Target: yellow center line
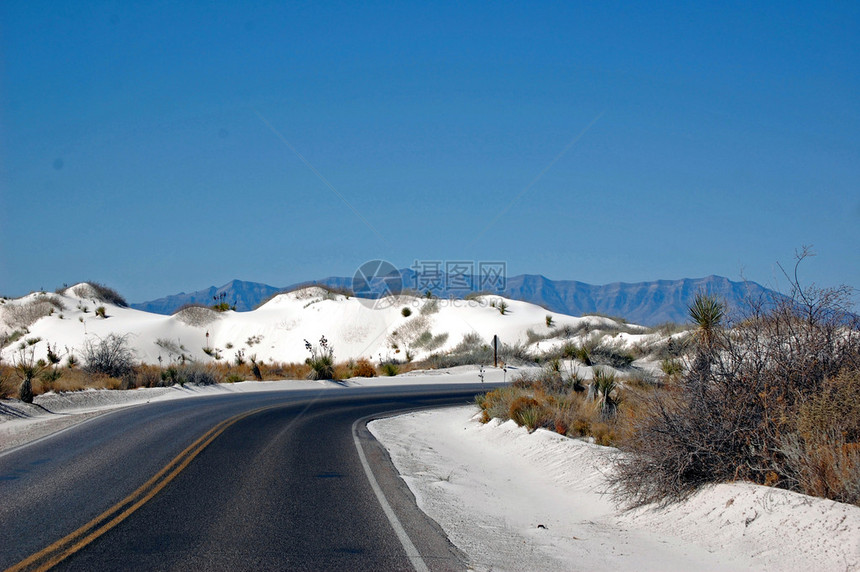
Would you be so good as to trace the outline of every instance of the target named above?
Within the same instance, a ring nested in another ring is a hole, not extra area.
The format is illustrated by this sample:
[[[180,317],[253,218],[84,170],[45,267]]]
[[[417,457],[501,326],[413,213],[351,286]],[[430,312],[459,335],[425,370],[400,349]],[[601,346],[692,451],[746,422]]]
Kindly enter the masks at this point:
[[[25,570],[42,571],[49,569],[89,544],[124,520],[151,499],[187,467],[193,459],[228,428],[237,422],[249,416],[274,407],[268,406],[237,415],[219,423],[190,445],[145,483],[124,499],[94,519],[58,541],[7,569],[6,572],[17,572]]]

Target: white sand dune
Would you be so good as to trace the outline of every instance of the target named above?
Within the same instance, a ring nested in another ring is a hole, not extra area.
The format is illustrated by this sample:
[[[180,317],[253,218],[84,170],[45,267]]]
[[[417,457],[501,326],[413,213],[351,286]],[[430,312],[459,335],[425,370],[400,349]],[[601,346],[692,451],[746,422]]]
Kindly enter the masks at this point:
[[[124,336],[142,363],[168,363],[183,355],[196,361],[233,360],[239,351],[263,361],[302,362],[308,355],[303,340],[316,344],[323,335],[335,349],[335,360],[367,358],[375,361],[392,358],[405,359],[407,351],[416,359],[456,347],[467,334],[476,334],[487,344],[496,335],[505,344],[526,343],[528,329],[542,336],[567,327],[580,330],[586,323],[591,331],[619,326],[612,319],[597,316],[575,317],[553,313],[535,305],[494,296],[484,296],[469,300],[432,300],[411,296],[390,297],[378,302],[335,294],[318,287],[310,287],[278,295],[255,310],[247,312],[218,312],[202,308],[194,308],[166,316],[113,305],[97,299],[94,290],[86,284],[78,284],[58,294],[36,293],[0,304],[0,336],[25,329],[27,335],[0,351],[0,357],[9,364],[25,339],[38,340],[33,347],[36,358],[45,358],[49,344],[62,356],[73,353],[80,358],[85,344],[113,334]],[[29,323],[21,320],[21,314],[40,306],[54,311]],[[563,341],[556,339],[537,342],[538,349],[544,351]],[[429,346],[418,341],[422,335],[436,339]],[[104,307],[107,319],[96,315],[97,307]],[[502,301],[508,306],[503,315],[496,306]],[[616,340],[622,344],[633,343],[627,335]],[[546,326],[546,316],[553,316],[553,328]]]

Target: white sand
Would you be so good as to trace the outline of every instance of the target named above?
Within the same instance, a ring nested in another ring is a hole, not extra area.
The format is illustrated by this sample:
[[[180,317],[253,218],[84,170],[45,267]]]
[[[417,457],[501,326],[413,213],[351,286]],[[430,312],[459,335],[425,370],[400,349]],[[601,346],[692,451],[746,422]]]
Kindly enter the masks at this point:
[[[390,452],[395,465],[415,495],[421,508],[441,525],[453,543],[468,555],[475,570],[860,570],[860,507],[743,483],[709,487],[686,502],[663,509],[621,513],[606,494],[603,473],[611,469],[611,458],[617,451],[541,430],[531,433],[512,422],[481,424],[474,419],[478,408],[462,407],[410,414],[372,422],[368,427]]]

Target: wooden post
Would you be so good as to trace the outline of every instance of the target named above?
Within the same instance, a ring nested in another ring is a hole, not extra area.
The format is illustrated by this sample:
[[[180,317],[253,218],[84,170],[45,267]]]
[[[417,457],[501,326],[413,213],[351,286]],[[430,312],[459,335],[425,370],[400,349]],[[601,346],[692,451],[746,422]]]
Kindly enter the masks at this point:
[[[494,367],[498,367],[498,336],[494,335],[493,341],[494,359]]]

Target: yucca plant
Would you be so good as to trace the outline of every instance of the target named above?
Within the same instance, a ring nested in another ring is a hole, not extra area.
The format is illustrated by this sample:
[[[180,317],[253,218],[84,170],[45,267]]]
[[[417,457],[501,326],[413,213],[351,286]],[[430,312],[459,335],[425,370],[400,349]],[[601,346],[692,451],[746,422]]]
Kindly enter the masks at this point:
[[[703,349],[707,351],[712,348],[718,330],[725,315],[725,306],[713,296],[702,293],[698,293],[695,298],[693,303],[689,308],[689,316],[698,327],[696,334]]]
[[[306,364],[312,368],[308,378],[316,380],[330,380],[334,378],[334,359],[333,348],[328,343],[328,341],[323,334],[319,341],[319,347],[316,347],[306,340],[304,340],[306,349],[311,353],[311,357],[306,359]]]
[[[594,384],[597,395],[597,401],[601,414],[602,420],[611,420],[615,418],[617,414],[617,410],[621,400],[615,374],[616,373],[597,368],[594,372]]]
[[[47,363],[43,360],[36,361],[34,357],[34,348],[20,349],[14,360],[14,368],[17,374],[22,380],[19,389],[19,398],[22,402],[29,403],[33,402],[33,393],[32,384],[33,380],[45,370]]]

